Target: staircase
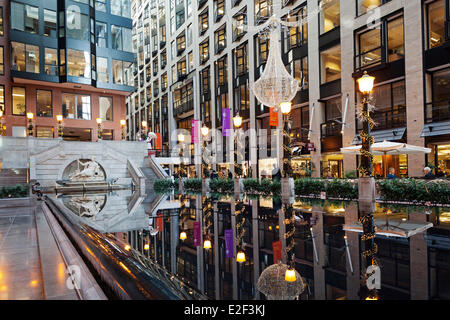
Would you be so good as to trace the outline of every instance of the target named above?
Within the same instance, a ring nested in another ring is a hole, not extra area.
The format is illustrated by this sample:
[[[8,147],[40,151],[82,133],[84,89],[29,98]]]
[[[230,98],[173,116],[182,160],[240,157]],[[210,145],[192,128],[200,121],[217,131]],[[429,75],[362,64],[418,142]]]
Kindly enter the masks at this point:
[[[154,156],[147,156],[145,160],[146,167],[141,167],[140,169],[145,177],[145,193],[147,196],[143,203],[148,205],[149,209],[147,212],[152,215],[159,205],[167,196],[163,195],[155,194],[153,188],[154,181],[157,179],[169,179],[169,177],[162,167],[154,161]]]

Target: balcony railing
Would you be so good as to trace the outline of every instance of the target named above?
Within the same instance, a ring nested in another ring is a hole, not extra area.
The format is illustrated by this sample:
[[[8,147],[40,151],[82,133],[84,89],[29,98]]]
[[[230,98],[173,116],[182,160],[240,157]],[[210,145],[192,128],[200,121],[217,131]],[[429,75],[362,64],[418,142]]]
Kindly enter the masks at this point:
[[[336,121],[332,120],[326,122],[321,124],[321,136],[322,138],[326,138],[332,136],[336,136],[341,135],[342,125],[342,124]],[[340,121],[342,120],[340,119],[336,119]]]
[[[371,117],[372,117],[376,124],[373,130],[384,130],[397,128],[406,126],[406,107],[404,106],[397,109],[381,112],[374,112]],[[357,129],[358,131],[362,130],[362,123],[359,121],[357,121]]]
[[[446,121],[450,120],[450,100],[445,100],[443,101],[442,101],[427,103],[425,107],[425,122],[428,123]]]

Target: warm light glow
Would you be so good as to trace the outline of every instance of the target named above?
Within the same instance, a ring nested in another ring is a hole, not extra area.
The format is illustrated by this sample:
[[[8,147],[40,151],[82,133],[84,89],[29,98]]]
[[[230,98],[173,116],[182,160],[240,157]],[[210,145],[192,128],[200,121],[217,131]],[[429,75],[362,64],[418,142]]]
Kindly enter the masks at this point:
[[[286,115],[290,113],[291,112],[292,104],[291,102],[283,102],[279,104],[281,105],[280,106],[282,114]]]
[[[184,231],[180,233],[180,240],[184,241],[185,240],[187,239],[187,235],[185,231]]]
[[[374,296],[369,296],[364,299],[366,300],[378,300],[378,297]]]
[[[276,229],[278,230],[279,229],[279,225],[276,225]]]
[[[209,132],[209,128],[208,127],[204,125],[203,127],[202,125],[201,132],[202,136],[206,137],[207,136]]]
[[[274,230],[273,229],[272,226],[269,226],[268,229],[270,231]]]
[[[27,118],[31,120],[34,118],[34,114],[32,112],[28,112],[30,113],[27,113]]]
[[[367,71],[365,71],[362,77],[357,80],[359,87],[359,91],[360,89],[361,93],[367,94],[371,92],[373,88],[374,84],[375,77],[369,76],[367,73]]]
[[[142,127],[146,128],[147,126],[147,121],[143,120],[145,121],[142,121]]]
[[[238,128],[242,125],[243,118],[238,114],[234,117],[233,118],[233,122],[235,127]]]
[[[388,215],[392,214],[392,212],[389,208],[386,213]]]
[[[38,282],[37,280],[33,280],[30,282],[30,286],[35,287],[37,286]]]
[[[285,281],[290,282],[294,282],[296,281],[296,277],[295,270],[293,269],[287,269],[285,275]]]
[[[126,124],[126,120],[122,119],[121,121],[120,119],[120,124],[121,126],[125,126]]]
[[[102,119],[100,118],[96,118],[96,120],[97,124],[101,124],[102,123]]]
[[[210,240],[205,240],[204,243],[203,248],[206,249],[210,249],[212,247],[211,242]]]
[[[147,242],[144,246],[144,250],[149,250],[150,247],[148,243]]]
[[[126,244],[128,245],[125,245],[124,249],[127,251],[129,251],[131,247],[129,246],[131,245]]]
[[[237,254],[236,261],[242,263],[246,261],[245,253],[243,251],[239,251]]]
[[[63,116],[61,115],[56,115],[56,119],[58,122],[62,122],[63,120]]]
[[[0,118],[3,117],[3,112],[4,111],[0,110]]]
[[[184,142],[184,135],[183,134],[179,134],[178,137],[178,141],[180,142]]]

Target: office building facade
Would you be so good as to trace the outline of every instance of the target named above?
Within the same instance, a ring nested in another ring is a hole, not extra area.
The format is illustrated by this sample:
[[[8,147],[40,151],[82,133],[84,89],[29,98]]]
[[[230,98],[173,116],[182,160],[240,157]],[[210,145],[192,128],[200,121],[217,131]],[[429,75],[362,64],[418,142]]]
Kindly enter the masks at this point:
[[[366,71],[376,78],[372,98],[375,109],[372,116],[376,123],[372,133],[376,142],[387,140],[428,147],[433,150],[427,155],[376,156],[374,160],[374,175],[383,175],[383,167],[395,167],[398,176],[423,176],[422,170],[427,164],[439,175],[448,173],[450,162],[449,108],[450,92],[449,16],[450,4],[448,0],[378,0],[374,1],[362,0],[293,0],[289,1],[255,0],[248,2],[236,0],[167,0],[134,1],[132,7],[133,29],[133,46],[136,56],[134,76],[136,92],[127,99],[128,139],[136,139],[142,129],[142,121],[146,121],[150,130],[161,135],[161,149],[172,150],[177,142],[173,134],[177,128],[191,130],[191,120],[200,120],[210,128],[222,129],[222,108],[230,108],[232,115],[240,114],[244,118],[243,129],[270,129],[269,107],[258,104],[251,87],[263,72],[269,50],[269,39],[256,28],[274,14],[288,21],[304,21],[301,25],[281,30],[281,55],[288,71],[299,81],[300,89],[293,101],[291,137],[299,147],[292,161],[295,175],[346,177],[358,167],[358,156],[341,154],[340,148],[360,143],[361,124],[357,117],[357,106],[361,100],[356,81]],[[258,147],[247,147],[245,167],[252,168],[252,176],[272,167],[275,159],[259,157]],[[218,166],[230,166],[224,163]]]
[[[122,138],[120,121],[126,117],[125,102],[126,96],[135,90],[132,78],[133,55],[131,45],[132,22],[130,0],[105,0],[101,1],[77,0],[59,1],[55,0],[39,1],[17,0],[19,1],[0,1],[1,17],[1,32],[0,37],[2,70],[0,77],[0,93],[3,115],[3,134],[9,136],[27,136],[29,124],[28,115],[32,112],[33,136],[43,138],[53,138],[58,136],[58,128],[57,115],[63,115],[63,138],[69,140],[96,141],[98,134],[97,118],[102,119],[102,139],[118,140]]]

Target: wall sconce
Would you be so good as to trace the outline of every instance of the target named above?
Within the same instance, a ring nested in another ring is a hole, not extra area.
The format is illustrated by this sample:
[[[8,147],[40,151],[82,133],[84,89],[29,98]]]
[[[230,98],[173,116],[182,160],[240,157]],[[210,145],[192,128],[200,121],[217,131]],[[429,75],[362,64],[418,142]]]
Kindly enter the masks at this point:
[[[102,119],[100,118],[96,118],[96,121],[98,125],[98,140],[101,140],[102,138]]]
[[[120,123],[122,131],[122,140],[125,140],[125,134],[126,120],[122,119],[121,121],[120,119]]]
[[[63,116],[61,115],[56,115],[56,119],[58,124],[58,137],[61,138],[63,137]]]

